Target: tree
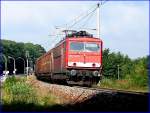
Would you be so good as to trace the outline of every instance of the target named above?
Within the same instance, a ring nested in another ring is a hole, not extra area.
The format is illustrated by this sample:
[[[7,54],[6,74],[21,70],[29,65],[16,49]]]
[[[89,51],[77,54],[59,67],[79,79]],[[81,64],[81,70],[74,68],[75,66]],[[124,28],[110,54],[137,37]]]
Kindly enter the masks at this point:
[[[2,51],[4,55],[5,53],[5,55],[8,59],[8,56],[10,56],[16,59],[16,58],[21,57],[21,58],[26,59],[25,53],[27,52],[25,51],[29,51],[30,56],[30,60],[34,61],[32,62],[35,63],[35,60],[39,57],[46,52],[44,48],[41,45],[29,43],[25,43],[17,42],[9,40],[2,40],[2,47],[3,45]],[[10,68],[14,67],[12,65],[12,62],[11,64],[9,59],[8,61],[9,65],[8,66],[10,70],[14,70]],[[17,60],[16,63],[17,64],[16,67],[20,68],[19,63],[17,62],[21,62],[21,60]],[[20,69],[22,70],[23,70],[23,69]],[[22,68],[24,67],[21,67]]]

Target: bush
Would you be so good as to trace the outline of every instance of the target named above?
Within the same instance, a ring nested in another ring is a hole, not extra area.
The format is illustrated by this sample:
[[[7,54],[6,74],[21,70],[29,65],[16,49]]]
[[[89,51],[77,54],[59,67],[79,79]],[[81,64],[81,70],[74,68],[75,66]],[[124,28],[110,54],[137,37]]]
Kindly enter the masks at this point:
[[[115,83],[116,82],[112,79],[108,78],[103,78],[100,84],[98,84],[102,87],[110,88],[114,87]]]
[[[28,84],[26,84],[25,79],[26,78],[18,79],[14,78],[16,77],[9,77],[8,79],[7,77],[5,84],[4,82],[3,91],[4,89],[3,100],[4,102],[8,103],[20,101],[21,102],[33,103],[37,103],[37,99],[36,94],[33,88]]]
[[[131,74],[126,76],[127,79],[129,79],[133,86],[140,87],[147,87],[148,85],[148,68],[147,59],[146,58],[142,58],[136,61],[134,62],[136,62],[134,66],[134,69],[133,69]]]
[[[59,99],[55,96],[49,93],[48,94],[46,93],[43,95],[40,94],[41,91],[42,93],[42,91],[38,89],[38,91],[32,86],[28,83],[25,81],[27,80],[25,76],[24,79],[22,76],[21,78],[19,77],[17,78],[13,76],[8,78],[7,78],[3,85],[2,90],[3,94],[2,92],[2,104],[4,105],[11,104],[15,104],[21,107],[20,103],[28,105],[29,104],[40,105],[44,106],[53,105],[59,102]],[[16,109],[20,108],[18,107],[16,108],[14,109]]]

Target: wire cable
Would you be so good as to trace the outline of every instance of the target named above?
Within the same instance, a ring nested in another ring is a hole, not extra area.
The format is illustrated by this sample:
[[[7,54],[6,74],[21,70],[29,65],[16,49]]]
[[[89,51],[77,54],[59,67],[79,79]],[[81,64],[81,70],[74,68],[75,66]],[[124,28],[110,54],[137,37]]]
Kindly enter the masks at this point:
[[[70,26],[69,26],[68,30],[69,29],[71,28],[75,25],[82,19],[94,12],[97,8],[96,6],[96,8],[86,15],[81,18]]]
[[[90,7],[88,11],[86,11],[82,12],[79,16],[75,17],[74,19],[67,23],[60,26],[59,27],[67,26],[71,23],[82,17],[82,16],[86,14],[90,11],[95,7],[95,3],[92,7]]]
[[[78,28],[81,29],[85,27],[87,25],[88,25],[90,19],[94,16],[95,12],[95,10],[90,16],[89,14],[89,18],[88,16],[86,20],[81,27]]]

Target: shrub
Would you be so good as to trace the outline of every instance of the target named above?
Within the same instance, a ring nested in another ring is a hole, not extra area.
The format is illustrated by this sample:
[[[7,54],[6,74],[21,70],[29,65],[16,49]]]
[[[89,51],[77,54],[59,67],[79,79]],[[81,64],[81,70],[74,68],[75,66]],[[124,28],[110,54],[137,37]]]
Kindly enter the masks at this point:
[[[36,94],[34,90],[30,85],[25,83],[25,79],[24,78],[18,79],[17,79],[14,77],[10,77],[8,78],[7,78],[5,83],[4,84],[3,90],[4,90],[3,98],[4,102],[8,103],[20,101],[21,102],[33,103],[37,103],[37,101]]]

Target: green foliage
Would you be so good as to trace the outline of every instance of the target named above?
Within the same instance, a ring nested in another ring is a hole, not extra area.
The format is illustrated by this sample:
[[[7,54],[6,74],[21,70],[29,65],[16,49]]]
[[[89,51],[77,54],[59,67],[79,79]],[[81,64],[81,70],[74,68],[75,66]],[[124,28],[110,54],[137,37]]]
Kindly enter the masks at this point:
[[[99,83],[100,87],[110,88],[114,88],[113,87],[115,83],[116,82],[112,79],[108,78],[104,77],[106,78],[103,78],[100,84]]]
[[[134,79],[130,79],[132,78],[117,80],[118,79],[113,79],[105,77],[104,77],[100,83],[97,85],[101,88],[107,88],[118,89],[122,90],[137,91],[144,92],[148,92],[148,87],[146,83],[146,86],[143,86],[143,83],[142,83],[138,81],[138,85],[132,80],[136,80]]]
[[[26,43],[24,46],[25,50],[28,50],[30,54],[29,57],[32,58],[36,58],[40,57],[44,52],[45,54],[45,52],[44,48],[40,47],[42,46],[37,44],[35,45],[34,45],[31,43]]]
[[[56,99],[57,101],[56,97],[50,94],[46,96],[45,96],[40,99],[40,104],[45,106],[49,105],[56,104]]]
[[[103,52],[103,75],[105,79],[102,80],[102,86],[110,87],[110,88],[114,87],[119,88],[128,89],[136,87],[142,88],[147,88],[148,84],[148,58],[149,56],[132,60],[127,55],[125,56],[119,52],[117,53],[112,52],[112,54],[109,49],[105,49]],[[117,78],[118,80],[118,66],[116,65],[119,65],[119,77],[122,81],[123,80],[127,82],[122,82],[118,83]],[[122,84],[122,83],[126,83],[127,84]]]
[[[111,78],[117,78],[118,66],[119,64],[120,77],[124,78],[124,74],[125,75],[128,73],[130,73],[130,69],[132,64],[130,59],[127,55],[125,56],[120,53],[121,52],[116,53],[112,52],[111,54],[109,49],[105,49],[103,52],[103,75]]]
[[[41,46],[41,45],[29,43],[23,43],[7,40],[2,40],[3,50],[3,54],[4,52],[5,56],[11,56],[15,58],[21,57],[23,58],[27,57],[25,55],[26,51],[29,51],[30,57],[33,61],[34,60],[39,57],[44,53],[46,52],[44,48],[42,47]]]
[[[5,94],[3,99],[4,101],[4,102],[8,103],[20,101],[21,102],[33,103],[37,103],[37,100],[36,95],[34,90],[30,85],[25,83],[25,79],[16,79],[15,77],[11,77],[7,79],[6,80],[3,87],[4,89],[4,94]]]
[[[143,87],[148,86],[148,57],[142,57],[144,58],[140,58],[134,61],[134,67],[132,71],[130,77],[129,74],[126,78],[130,79],[132,82],[134,84],[140,87]]]
[[[26,77],[17,78],[13,76],[14,77],[11,77],[7,78],[2,87],[2,103],[5,104],[11,104],[20,103],[29,104],[34,103],[36,105],[53,105],[57,103],[58,101],[58,99],[53,95],[49,93],[44,95],[43,97],[41,94],[37,94],[41,92],[39,90],[37,93],[37,91],[34,87],[27,83],[27,81]]]

